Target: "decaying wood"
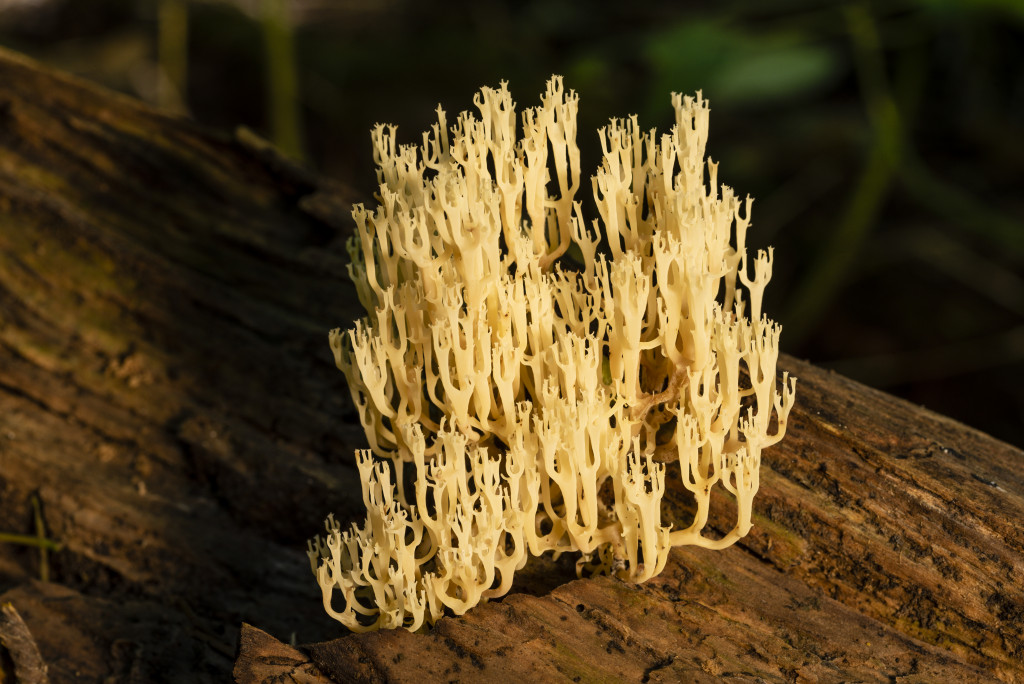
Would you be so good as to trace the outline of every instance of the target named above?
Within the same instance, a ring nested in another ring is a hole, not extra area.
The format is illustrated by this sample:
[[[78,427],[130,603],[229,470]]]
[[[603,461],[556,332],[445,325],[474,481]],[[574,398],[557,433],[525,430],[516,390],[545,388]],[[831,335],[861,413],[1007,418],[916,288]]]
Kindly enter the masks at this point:
[[[11,603],[4,603],[0,608],[0,681],[5,681],[10,677],[19,684],[48,684],[47,670],[34,639],[17,611]]]
[[[13,602],[36,637],[53,682],[93,681],[134,672],[139,681],[224,681],[233,666],[240,624],[246,620],[283,637],[311,641],[337,633],[322,612],[303,548],[330,509],[351,516],[359,499],[351,453],[361,436],[327,345],[327,330],[356,314],[348,293],[338,227],[348,216],[347,202],[248,136],[217,136],[107,91],[54,73],[7,52],[0,54],[0,531],[35,534],[31,496],[38,495],[47,533],[65,545],[50,557],[52,585],[38,584],[38,549],[0,544],[0,600]]]
[[[674,550],[665,572],[641,587],[606,578],[573,581],[542,597],[515,596],[475,609],[463,618],[442,620],[426,636],[397,632],[346,637],[311,648],[311,660],[341,682],[346,671],[367,682],[462,681],[530,681],[530,672],[542,672],[541,681],[717,681],[723,679],[822,682],[875,681],[1024,681],[1024,594],[1024,543],[1021,452],[939,416],[789,358],[784,365],[800,377],[799,397],[785,442],[767,452],[752,534],[733,548],[719,552],[688,548]],[[668,494],[678,518],[686,521],[684,489],[678,484]]]
[[[324,616],[303,548],[329,510],[350,519],[361,513],[352,452],[363,438],[326,344],[326,330],[358,315],[353,291],[343,278],[347,203],[336,189],[290,165],[252,135],[222,136],[0,52],[0,532],[35,534],[31,497],[38,494],[48,535],[64,545],[50,556],[52,582],[39,582],[37,549],[0,545],[0,600],[18,607],[55,681],[225,681],[287,681],[288,676],[367,682],[520,681],[989,681],[1024,682],[1024,453],[955,422],[790,358],[782,365],[801,379],[787,439],[766,453],[753,533],[726,552],[675,549],[663,574],[640,587],[605,578],[574,580],[571,562],[533,562],[509,597],[441,621],[427,634],[396,632],[349,636]],[[667,494],[666,518],[686,523],[690,502],[676,477]],[[712,521],[726,527],[728,501],[720,500]]]
[[[236,681],[245,682],[287,682],[295,684],[331,684],[331,680],[321,673],[305,654],[293,647],[284,644],[260,629],[244,623],[241,629],[239,655],[234,667],[233,674]]]

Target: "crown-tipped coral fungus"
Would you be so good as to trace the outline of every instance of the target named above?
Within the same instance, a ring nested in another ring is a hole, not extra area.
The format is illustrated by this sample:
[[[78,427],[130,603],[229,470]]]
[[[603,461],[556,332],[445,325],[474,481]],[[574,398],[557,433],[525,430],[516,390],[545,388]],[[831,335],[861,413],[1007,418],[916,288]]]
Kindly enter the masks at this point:
[[[660,573],[673,546],[693,544],[711,548],[727,547],[749,531],[762,450],[782,439],[795,395],[795,379],[775,376],[780,328],[760,311],[772,267],[771,250],[749,258],[745,247],[751,204],[717,181],[717,164],[705,160],[709,110],[706,99],[672,95],[677,124],[660,138],[639,128],[635,117],[611,121],[600,133],[604,157],[591,183],[600,219],[588,223],[575,196],[582,182],[576,136],[577,96],[553,77],[538,107],[523,110],[518,133],[516,107],[505,85],[482,89],[474,98],[477,114],[462,112],[450,128],[443,109],[419,146],[397,144],[395,128],[378,125],[372,135],[380,192],[375,210],[355,206],[350,273],[368,315],[348,331],[329,334],[335,360],[347,379],[371,448],[356,452],[367,518],[347,529],[328,517],[327,533],[310,542],[309,554],[327,612],[353,630],[422,626],[505,593],[530,554],[580,552],[579,566],[640,582]],[[697,501],[693,521],[675,530],[661,519],[667,459],[678,459],[683,483]],[[715,486],[734,496],[736,516],[732,529],[716,540],[703,535]],[[560,259],[575,242],[580,260]]]

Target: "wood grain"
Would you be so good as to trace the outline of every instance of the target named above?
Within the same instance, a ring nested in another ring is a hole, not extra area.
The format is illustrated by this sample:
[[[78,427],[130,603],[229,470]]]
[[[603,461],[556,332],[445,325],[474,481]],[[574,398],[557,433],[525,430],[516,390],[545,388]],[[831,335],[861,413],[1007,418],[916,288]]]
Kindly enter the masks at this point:
[[[31,497],[38,494],[47,531],[65,547],[50,556],[54,585],[68,590],[55,599],[51,587],[30,580],[38,574],[38,550],[0,544],[0,593],[20,610],[50,668],[51,681],[99,681],[118,673],[111,649],[136,659],[138,681],[224,681],[232,667],[242,620],[307,641],[337,632],[317,604],[319,594],[304,555],[305,539],[318,531],[327,511],[350,516],[359,498],[351,452],[362,438],[328,347],[326,331],[355,315],[344,274],[339,228],[349,211],[342,192],[310,177],[244,131],[228,137],[158,113],[139,103],[52,71],[7,52],[0,52],[0,531],[34,534]]]
[[[394,632],[349,636],[310,648],[312,662],[339,681],[394,682],[447,681],[531,681],[531,671],[542,681],[781,681],[822,682],[877,681],[1024,681],[1024,551],[1021,452],[945,418],[791,358],[782,365],[800,378],[799,397],[786,439],[766,453],[753,533],[721,553],[684,547],[673,551],[664,573],[641,586],[631,586],[606,577],[567,582],[544,597],[510,596],[456,619],[442,619],[428,635]],[[666,496],[678,519],[686,523],[686,492],[677,481]],[[720,530],[727,526],[726,503],[721,502]]]

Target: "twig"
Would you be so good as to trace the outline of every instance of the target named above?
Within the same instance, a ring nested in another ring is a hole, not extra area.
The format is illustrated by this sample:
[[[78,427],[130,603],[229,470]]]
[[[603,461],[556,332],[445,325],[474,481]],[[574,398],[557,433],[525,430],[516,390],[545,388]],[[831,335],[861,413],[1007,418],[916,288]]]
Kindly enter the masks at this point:
[[[34,514],[34,521],[37,539],[42,542],[47,540],[46,536],[45,523],[42,514],[40,501],[38,495],[33,495],[31,500]],[[40,580],[43,582],[49,582],[49,577],[48,548],[46,544],[40,543],[38,546],[40,559],[39,564]]]
[[[11,603],[5,603],[0,608],[0,644],[10,656],[14,666],[13,680],[19,684],[48,684],[47,668],[32,636],[19,614]]]

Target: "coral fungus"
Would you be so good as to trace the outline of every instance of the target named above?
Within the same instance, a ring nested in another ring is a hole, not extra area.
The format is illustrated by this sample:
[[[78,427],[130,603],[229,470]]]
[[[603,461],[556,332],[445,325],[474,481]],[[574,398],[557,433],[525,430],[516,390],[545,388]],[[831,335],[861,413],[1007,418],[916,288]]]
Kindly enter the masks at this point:
[[[577,96],[553,77],[538,107],[523,110],[518,138],[516,108],[506,87],[482,89],[474,99],[477,114],[463,112],[449,129],[443,109],[420,146],[397,145],[394,127],[377,126],[372,133],[379,184],[379,204],[373,212],[356,205],[350,272],[368,315],[349,330],[329,334],[336,361],[347,379],[371,448],[357,452],[367,518],[345,530],[329,517],[326,534],[311,541],[309,555],[328,613],[353,630],[405,627],[411,630],[505,593],[531,554],[579,552],[578,567],[642,582],[660,572],[673,545],[724,548],[749,532],[762,450],[782,438],[795,395],[795,379],[776,376],[780,327],[762,314],[762,296],[773,266],[770,249],[748,259],[745,245],[752,201],[719,184],[717,164],[705,160],[709,110],[706,99],[673,95],[677,123],[667,135],[641,131],[635,117],[612,121],[600,132],[604,158],[591,182],[600,219],[588,224],[575,197],[581,182],[576,133]],[[683,484],[695,497],[696,513],[687,526],[673,529],[661,519],[667,460],[678,459]],[[716,485],[735,498],[735,525],[717,540],[702,536]]]

